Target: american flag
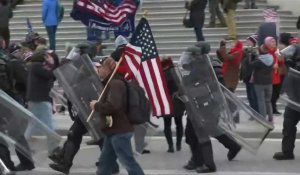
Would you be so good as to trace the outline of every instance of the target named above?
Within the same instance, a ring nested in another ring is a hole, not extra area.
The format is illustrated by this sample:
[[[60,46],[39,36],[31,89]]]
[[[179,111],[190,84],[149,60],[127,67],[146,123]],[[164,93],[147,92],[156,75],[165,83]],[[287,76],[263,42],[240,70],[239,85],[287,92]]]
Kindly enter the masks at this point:
[[[266,22],[277,22],[279,17],[277,12],[275,8],[267,8],[263,10],[263,15],[264,17]]]
[[[141,59],[141,63],[139,67],[132,68],[133,72],[135,72],[135,78],[138,82],[141,87],[145,90],[151,104],[153,112],[152,115],[155,116],[170,115],[173,111],[173,107],[162,68],[160,60],[156,46],[151,30],[150,26],[148,22],[145,18],[141,18],[141,19],[130,41],[132,45],[141,47],[142,52]],[[136,63],[131,65],[137,65]]]
[[[124,51],[121,56],[122,57],[122,61],[121,66],[125,66],[127,75],[126,73],[125,78],[127,79],[131,79],[135,78],[139,71],[139,69],[141,64],[141,60],[142,52],[141,47],[138,47],[133,45],[129,43],[125,46]]]
[[[128,17],[135,13],[138,7],[138,5],[139,1],[135,0],[124,0],[121,4],[117,5],[111,3],[111,0],[78,0],[76,4],[81,10],[87,11],[95,15],[104,19],[109,22],[113,23],[116,27],[122,24],[126,21]]]

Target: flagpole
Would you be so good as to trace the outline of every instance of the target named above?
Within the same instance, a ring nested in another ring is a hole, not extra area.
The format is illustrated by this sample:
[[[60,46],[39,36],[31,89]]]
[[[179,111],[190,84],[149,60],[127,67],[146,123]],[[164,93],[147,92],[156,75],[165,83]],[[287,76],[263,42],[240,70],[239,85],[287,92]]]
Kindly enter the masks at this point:
[[[104,88],[99,97],[97,101],[98,102],[102,99],[103,95],[106,90],[108,85],[114,76],[122,61],[123,57],[120,57],[120,58],[113,72]],[[92,117],[94,112],[95,112],[93,109],[89,116],[87,120],[88,123]]]

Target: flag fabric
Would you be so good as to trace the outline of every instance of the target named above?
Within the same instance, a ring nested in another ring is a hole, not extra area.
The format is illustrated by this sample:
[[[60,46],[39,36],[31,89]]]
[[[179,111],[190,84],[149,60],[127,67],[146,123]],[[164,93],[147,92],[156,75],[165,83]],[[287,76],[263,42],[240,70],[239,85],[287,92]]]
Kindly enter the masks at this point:
[[[142,52],[141,47],[137,47],[129,43],[125,46],[124,51],[121,56],[122,60],[120,67],[122,67],[126,70],[124,72],[125,74],[125,79],[129,80],[134,79],[137,75],[139,71],[141,64],[141,60]]]
[[[274,8],[267,8],[263,10],[263,14],[265,21],[265,22],[269,23],[271,22],[275,23],[276,27],[276,37],[272,36],[276,39],[278,39],[280,32],[280,18],[278,13],[276,9]]]
[[[278,14],[276,10],[277,9],[271,8],[267,8],[263,10],[263,15],[266,21],[267,20],[273,20],[271,21],[269,22],[277,22],[278,18]]]
[[[135,15],[139,5],[139,0],[124,0],[120,1],[114,0],[76,0],[73,5],[73,8],[71,13],[71,17],[75,20],[79,20],[85,25],[89,27],[94,28],[101,30],[106,30],[124,32],[128,32],[127,35],[134,30],[135,23],[134,25]]]
[[[141,62],[139,66],[136,66],[138,64],[130,64],[135,65],[131,70],[136,73],[134,74],[136,79],[140,86],[144,89],[151,104],[153,112],[152,115],[155,116],[160,116],[172,114],[173,110],[173,106],[164,75],[156,46],[151,30],[150,26],[148,22],[145,18],[141,18],[131,39],[130,44],[141,48],[142,52],[141,57]]]

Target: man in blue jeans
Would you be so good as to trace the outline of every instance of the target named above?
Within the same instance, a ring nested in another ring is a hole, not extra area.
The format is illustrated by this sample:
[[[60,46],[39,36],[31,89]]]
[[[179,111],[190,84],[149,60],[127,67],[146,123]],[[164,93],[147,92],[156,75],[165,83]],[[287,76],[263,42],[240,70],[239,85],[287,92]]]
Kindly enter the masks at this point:
[[[132,147],[131,142],[131,138],[133,134],[133,126],[129,121],[127,117],[127,95],[126,86],[122,75],[117,72],[109,83],[108,80],[112,74],[113,70],[115,69],[116,63],[112,58],[108,58],[101,62],[103,63],[97,65],[97,71],[100,78],[104,84],[108,84],[106,91],[105,91],[102,99],[98,102],[95,100],[91,101],[90,106],[93,110],[97,111],[100,115],[101,125],[101,129],[105,135],[102,153],[101,153],[97,170],[97,175],[111,175],[114,163],[118,157],[121,164],[123,164],[129,175],[144,175],[144,173],[140,166],[136,161],[133,155]]]

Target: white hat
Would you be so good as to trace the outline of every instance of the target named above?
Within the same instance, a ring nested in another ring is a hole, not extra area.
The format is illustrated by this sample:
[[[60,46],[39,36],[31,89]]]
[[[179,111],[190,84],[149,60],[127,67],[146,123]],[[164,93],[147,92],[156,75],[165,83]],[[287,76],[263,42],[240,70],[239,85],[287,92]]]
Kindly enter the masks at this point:
[[[115,46],[117,47],[122,45],[126,45],[128,42],[126,38],[121,35],[120,35],[116,38],[115,42]]]

